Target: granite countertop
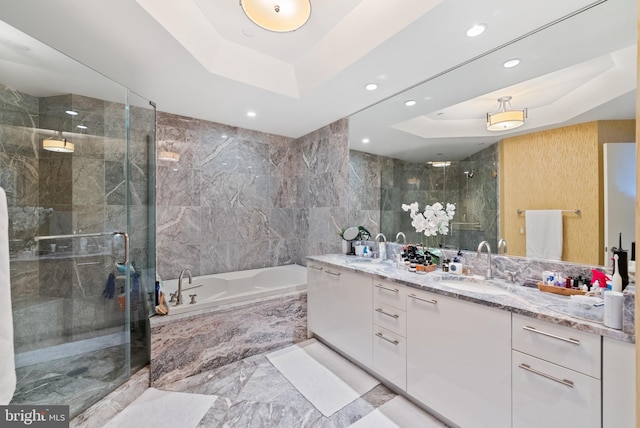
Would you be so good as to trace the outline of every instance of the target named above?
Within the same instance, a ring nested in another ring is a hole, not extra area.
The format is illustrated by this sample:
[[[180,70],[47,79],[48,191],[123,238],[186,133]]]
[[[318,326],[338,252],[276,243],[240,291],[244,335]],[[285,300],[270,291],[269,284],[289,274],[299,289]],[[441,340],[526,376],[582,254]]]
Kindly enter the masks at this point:
[[[454,275],[438,270],[424,274],[417,274],[403,269],[399,269],[390,261],[381,262],[356,256],[348,256],[341,253],[306,257],[311,261],[372,275],[376,278],[390,280],[406,286],[436,293],[500,309],[588,332],[628,342],[635,343],[635,335],[607,327],[601,322],[593,321],[570,314],[566,309],[570,297],[541,291],[536,288],[520,285],[497,279],[480,281],[495,286],[507,291],[506,293],[492,294],[470,291],[448,286],[440,283],[443,279],[452,280],[474,280],[478,281],[477,277]]]

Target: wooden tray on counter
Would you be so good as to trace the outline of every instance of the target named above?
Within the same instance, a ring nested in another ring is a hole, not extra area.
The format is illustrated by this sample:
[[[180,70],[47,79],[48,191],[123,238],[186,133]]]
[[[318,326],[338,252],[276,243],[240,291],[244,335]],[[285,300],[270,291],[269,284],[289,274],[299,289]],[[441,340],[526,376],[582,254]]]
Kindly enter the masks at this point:
[[[573,288],[567,288],[556,286],[552,286],[544,284],[539,281],[537,285],[540,291],[569,296],[572,295],[585,295],[586,293],[585,291],[572,289]]]

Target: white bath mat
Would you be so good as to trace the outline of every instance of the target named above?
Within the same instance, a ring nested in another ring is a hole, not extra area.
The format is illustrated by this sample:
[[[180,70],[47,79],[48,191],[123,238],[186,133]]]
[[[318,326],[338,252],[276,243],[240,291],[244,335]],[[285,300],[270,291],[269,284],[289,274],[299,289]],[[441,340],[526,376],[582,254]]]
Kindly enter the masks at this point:
[[[410,427],[433,428],[442,428],[447,426],[431,415],[427,413],[408,400],[401,396],[397,396],[374,411],[365,416],[350,426],[349,428],[399,428]]]
[[[314,339],[306,341],[271,353],[266,356],[270,361],[309,402],[325,416],[330,416],[376,386],[380,382],[364,371]]]
[[[218,396],[165,391],[149,388],[115,417],[104,426],[110,428],[168,427],[195,428],[216,400]]]

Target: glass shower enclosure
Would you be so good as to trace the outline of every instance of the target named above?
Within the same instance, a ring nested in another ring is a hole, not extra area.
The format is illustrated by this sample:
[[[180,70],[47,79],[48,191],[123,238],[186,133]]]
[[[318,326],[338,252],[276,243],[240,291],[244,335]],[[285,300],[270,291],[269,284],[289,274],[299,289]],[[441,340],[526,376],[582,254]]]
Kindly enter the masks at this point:
[[[148,315],[154,309],[155,259],[155,106],[147,100],[0,21],[0,39],[10,42],[0,44],[0,185],[8,195],[11,292],[17,385],[12,404],[68,404],[73,417],[108,394],[149,361],[149,338]]]

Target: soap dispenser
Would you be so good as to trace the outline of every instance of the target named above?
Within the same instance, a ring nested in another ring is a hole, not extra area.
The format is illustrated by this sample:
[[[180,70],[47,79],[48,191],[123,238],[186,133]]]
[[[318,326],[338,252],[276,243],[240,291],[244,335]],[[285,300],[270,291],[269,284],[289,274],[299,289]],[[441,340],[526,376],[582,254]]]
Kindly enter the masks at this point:
[[[620,275],[619,264],[619,256],[618,254],[614,254],[614,273],[612,279],[612,291],[622,292],[622,276]]]

